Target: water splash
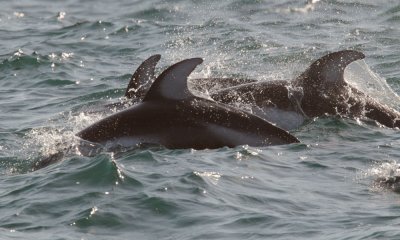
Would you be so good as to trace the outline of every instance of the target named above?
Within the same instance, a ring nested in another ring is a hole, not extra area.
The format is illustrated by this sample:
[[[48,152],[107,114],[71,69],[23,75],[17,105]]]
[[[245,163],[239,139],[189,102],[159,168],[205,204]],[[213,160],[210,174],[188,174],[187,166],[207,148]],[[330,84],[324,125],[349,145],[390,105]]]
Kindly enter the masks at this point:
[[[23,146],[20,154],[31,160],[39,156],[48,156],[62,152],[71,146],[75,146],[80,143],[80,139],[75,134],[82,129],[104,117],[104,113],[91,113],[79,112],[78,114],[74,114],[71,112],[61,113],[61,118],[50,120],[47,127],[31,129],[24,138]],[[79,154],[79,152],[74,151],[73,153]]]
[[[373,191],[381,191],[387,189],[392,190],[396,192],[400,192],[400,165],[397,161],[393,160],[392,161],[382,162],[377,163],[373,164],[370,168],[365,171],[362,171],[360,176],[358,178],[360,179],[371,178],[373,179],[373,183],[371,187]]]
[[[346,81],[359,90],[365,93],[371,97],[379,100],[383,103],[393,108],[398,109],[399,107],[400,98],[391,88],[387,83],[387,81],[371,70],[364,60],[360,60],[352,63],[345,69],[344,77]]]

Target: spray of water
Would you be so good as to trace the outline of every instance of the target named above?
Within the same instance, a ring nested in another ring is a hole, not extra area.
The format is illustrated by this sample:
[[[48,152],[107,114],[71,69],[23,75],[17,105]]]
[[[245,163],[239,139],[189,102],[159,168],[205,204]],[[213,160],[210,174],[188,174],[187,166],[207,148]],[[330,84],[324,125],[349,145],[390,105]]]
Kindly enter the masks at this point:
[[[388,189],[398,192],[400,192],[400,164],[394,160],[389,161],[381,162],[373,164],[369,169],[360,172],[358,179],[362,179],[371,178],[373,179],[373,183],[371,186],[371,190],[376,191],[380,191]]]
[[[72,112],[67,112],[59,115],[57,118],[49,120],[47,126],[42,128],[35,128],[29,131],[24,138],[20,155],[25,156],[29,160],[34,160],[38,157],[44,157],[59,153],[70,147],[78,144],[79,139],[74,135],[79,131],[85,127],[99,120],[104,117],[104,113],[91,113],[79,112],[75,114]]]
[[[382,103],[386,105],[395,109],[399,109],[398,103],[400,102],[400,98],[391,88],[387,83],[385,79],[372,71],[368,65],[366,64],[364,60],[360,60],[352,63],[346,68],[344,76],[346,81],[357,89],[378,100]]]

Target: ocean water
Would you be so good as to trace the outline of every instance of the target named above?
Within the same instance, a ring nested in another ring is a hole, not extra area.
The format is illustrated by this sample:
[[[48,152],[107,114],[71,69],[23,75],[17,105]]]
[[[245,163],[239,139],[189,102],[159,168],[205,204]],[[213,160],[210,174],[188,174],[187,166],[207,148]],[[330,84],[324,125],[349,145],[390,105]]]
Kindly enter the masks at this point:
[[[291,132],[301,140],[300,144],[259,148],[244,146],[211,150],[170,150],[160,147],[143,148],[115,154],[102,153],[94,157],[85,157],[70,153],[60,162],[33,172],[30,167],[44,155],[56,152],[66,144],[74,141],[76,132],[110,113],[95,110],[105,104],[120,101],[132,72],[145,58],[158,53],[162,55],[159,71],[184,58],[201,57],[206,61],[193,72],[192,77],[237,77],[254,78],[265,81],[293,78],[303,71],[312,61],[329,52],[352,48],[366,54],[364,68],[370,69],[369,76],[380,84],[387,84],[396,93],[400,93],[400,3],[396,0],[379,1],[367,0],[314,0],[309,2],[288,0],[165,1],[161,0],[113,1],[37,1],[1,1],[0,21],[0,239],[400,239],[400,190],[396,186],[387,188],[376,183],[377,179],[397,175],[400,164],[400,131],[379,126],[372,121],[333,117],[320,117]],[[376,97],[395,108],[400,108],[397,95],[385,88],[375,89]],[[356,69],[347,80],[358,80],[357,87],[365,87],[365,72]]]

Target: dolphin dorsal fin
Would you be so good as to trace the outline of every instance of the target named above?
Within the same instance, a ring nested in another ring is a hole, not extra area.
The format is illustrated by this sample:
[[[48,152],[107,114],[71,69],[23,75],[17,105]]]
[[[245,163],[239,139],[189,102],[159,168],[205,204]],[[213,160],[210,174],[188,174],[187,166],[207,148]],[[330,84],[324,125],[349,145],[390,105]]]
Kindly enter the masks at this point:
[[[340,84],[345,82],[344,77],[344,71],[347,66],[354,61],[359,60],[365,58],[364,54],[360,52],[352,50],[344,50],[342,51],[336,52],[328,54],[317,60],[302,74],[300,75],[298,79],[302,79],[306,81],[312,81],[308,84],[319,84],[317,85],[326,84]]]
[[[182,100],[193,96],[188,89],[187,78],[196,67],[204,61],[200,58],[193,58],[184,60],[173,65],[166,69],[153,83],[143,100],[144,101],[154,100],[159,99],[165,99]]]
[[[161,57],[162,56],[158,54],[150,57],[144,61],[143,62],[137,69],[132,76],[125,92],[125,97],[129,99],[138,98],[136,97],[142,98],[145,93],[146,89],[148,89],[147,85],[150,85],[151,83],[155,78],[154,74],[156,65],[159,61]]]

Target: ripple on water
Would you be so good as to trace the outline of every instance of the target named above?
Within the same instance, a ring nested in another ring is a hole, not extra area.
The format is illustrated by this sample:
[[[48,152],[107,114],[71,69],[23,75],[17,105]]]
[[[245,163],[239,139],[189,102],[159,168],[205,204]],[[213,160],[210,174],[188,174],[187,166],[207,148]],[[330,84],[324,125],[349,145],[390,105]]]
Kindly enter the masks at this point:
[[[35,172],[29,170],[32,162],[44,153],[59,150],[53,143],[72,141],[76,132],[109,113],[95,113],[101,104],[119,100],[134,68],[145,58],[156,53],[162,53],[161,68],[188,57],[205,57],[205,62],[191,77],[234,76],[267,80],[292,78],[305,69],[316,58],[328,52],[344,49],[357,49],[366,53],[368,65],[387,79],[390,86],[398,90],[399,33],[397,28],[399,4],[394,0],[381,3],[370,1],[245,1],[241,0],[217,1],[138,1],[98,2],[69,0],[47,4],[3,1],[0,16],[0,31],[3,41],[0,47],[0,173],[0,234],[3,239],[56,239],[62,237],[73,239],[157,239],[348,239],[375,238],[398,239],[398,196],[388,187],[373,188],[377,179],[396,177],[400,155],[397,149],[399,138],[396,130],[380,127],[372,122],[328,117],[315,118],[292,133],[302,140],[302,144],[261,148],[243,147],[212,150],[170,150],[160,147],[141,148],[113,155],[104,153],[90,159],[71,153],[60,162]]]

